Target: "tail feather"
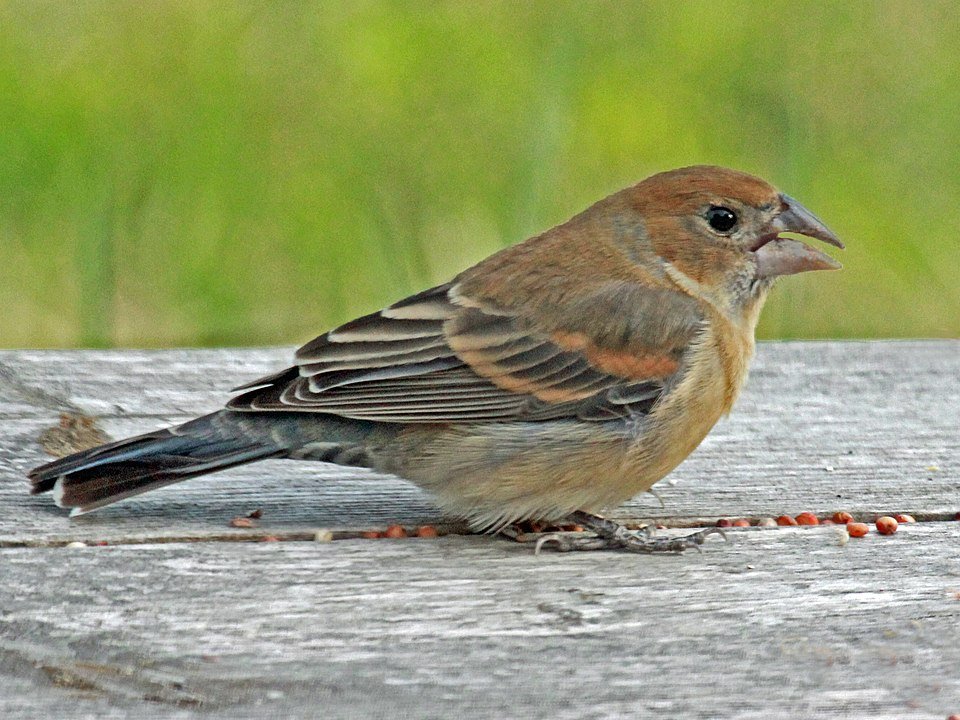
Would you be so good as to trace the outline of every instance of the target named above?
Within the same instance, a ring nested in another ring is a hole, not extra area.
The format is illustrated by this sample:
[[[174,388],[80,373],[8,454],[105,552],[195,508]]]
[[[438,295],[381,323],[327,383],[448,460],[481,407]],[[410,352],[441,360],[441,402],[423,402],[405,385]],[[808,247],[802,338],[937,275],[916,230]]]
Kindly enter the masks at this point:
[[[279,444],[266,433],[243,433],[243,427],[233,419],[235,413],[220,411],[174,428],[160,430],[77,453],[36,468],[29,473],[32,495],[53,490],[55,501],[59,506],[73,508],[72,514],[82,514],[131,496],[192,477],[258,460],[286,455],[287,448]]]

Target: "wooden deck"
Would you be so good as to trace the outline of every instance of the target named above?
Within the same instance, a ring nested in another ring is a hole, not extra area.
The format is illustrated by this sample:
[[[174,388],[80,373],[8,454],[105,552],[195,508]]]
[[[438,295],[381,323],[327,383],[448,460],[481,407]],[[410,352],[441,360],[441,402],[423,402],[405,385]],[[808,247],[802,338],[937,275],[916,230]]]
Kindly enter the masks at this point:
[[[690,459],[656,489],[665,506],[650,494],[635,499],[615,513],[621,519],[684,527],[729,518],[846,510],[869,521],[879,514],[907,512],[921,520],[890,537],[871,535],[842,544],[837,527],[730,530],[729,542],[709,541],[703,554],[640,556],[616,553],[534,554],[530,545],[470,534],[439,516],[426,494],[395,478],[306,463],[270,461],[172,486],[72,521],[45,496],[29,497],[24,472],[48,457],[41,446],[70,445],[75,432],[58,427],[61,412],[96,416],[102,432],[118,437],[181,421],[221,406],[231,386],[287,364],[290,349],[155,351],[0,351],[0,605],[0,718],[222,717],[413,718],[944,718],[960,711],[960,504],[960,341],[762,344],[744,398]],[[357,534],[392,523],[440,525],[448,534],[438,539],[362,540]],[[229,519],[262,510],[256,529],[231,528]],[[333,542],[314,542],[318,529],[332,532]]]

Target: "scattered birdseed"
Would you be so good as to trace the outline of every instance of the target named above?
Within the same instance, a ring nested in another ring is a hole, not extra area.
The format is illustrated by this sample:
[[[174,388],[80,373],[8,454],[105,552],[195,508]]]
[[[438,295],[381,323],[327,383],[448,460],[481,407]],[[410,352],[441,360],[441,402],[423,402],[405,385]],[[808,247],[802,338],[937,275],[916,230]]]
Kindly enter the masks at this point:
[[[863,537],[869,533],[869,526],[865,523],[855,522],[851,522],[846,524],[846,529],[850,537]]]
[[[889,516],[882,516],[876,520],[875,524],[878,532],[883,535],[891,535],[897,532],[898,526],[897,520]]]
[[[322,542],[324,543],[331,542],[334,538],[333,534],[330,530],[321,528],[315,531],[314,536],[314,542]]]

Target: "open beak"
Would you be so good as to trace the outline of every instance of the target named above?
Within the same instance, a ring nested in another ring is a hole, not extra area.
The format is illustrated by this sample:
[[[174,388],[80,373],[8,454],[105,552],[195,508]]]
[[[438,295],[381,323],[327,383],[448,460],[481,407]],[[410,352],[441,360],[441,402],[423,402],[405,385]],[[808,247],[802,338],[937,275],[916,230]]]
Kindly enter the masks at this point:
[[[755,253],[758,277],[767,278],[816,270],[841,269],[840,263],[824,253],[797,240],[778,237],[781,232],[795,233],[823,241],[841,249],[845,246],[834,233],[800,203],[786,195],[780,195],[782,210],[768,227],[769,231],[750,249]]]

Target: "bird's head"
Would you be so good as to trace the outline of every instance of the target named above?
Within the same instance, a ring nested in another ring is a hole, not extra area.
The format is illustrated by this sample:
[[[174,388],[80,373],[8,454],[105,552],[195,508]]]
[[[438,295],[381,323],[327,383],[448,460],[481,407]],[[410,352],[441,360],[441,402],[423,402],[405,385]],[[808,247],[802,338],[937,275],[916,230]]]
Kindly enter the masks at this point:
[[[654,252],[664,261],[667,274],[690,291],[708,295],[728,308],[755,306],[778,277],[813,270],[838,269],[840,264],[824,253],[798,240],[782,237],[780,233],[793,233],[822,241],[839,248],[845,247],[838,237],[805,207],[759,178],[738,171],[712,166],[693,166],[654,175],[628,190],[630,203],[643,219],[645,234]]]

